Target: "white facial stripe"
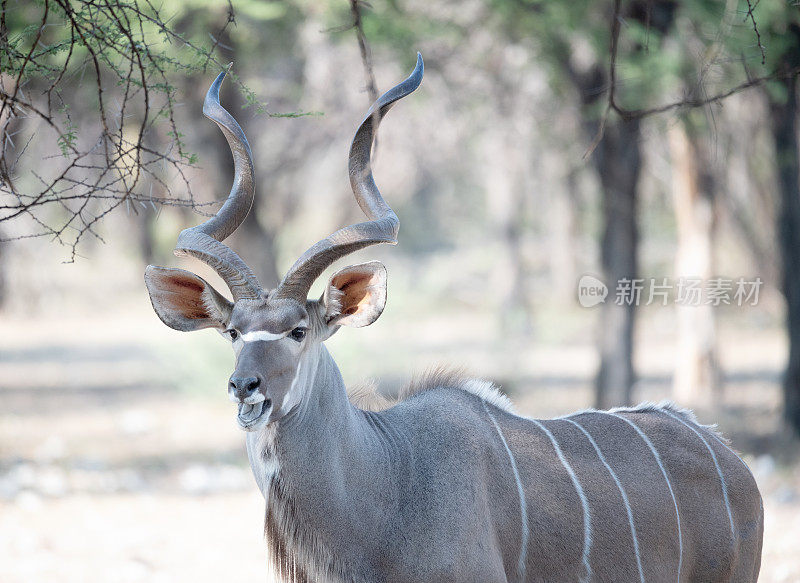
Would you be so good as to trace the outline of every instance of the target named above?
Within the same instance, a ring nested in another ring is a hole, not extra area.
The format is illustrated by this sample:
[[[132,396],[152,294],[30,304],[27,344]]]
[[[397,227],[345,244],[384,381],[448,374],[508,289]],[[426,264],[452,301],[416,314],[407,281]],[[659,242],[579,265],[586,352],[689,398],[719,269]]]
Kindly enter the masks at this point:
[[[283,401],[281,404],[281,409],[288,412],[298,404],[302,397],[302,393],[296,389],[300,380],[305,381],[303,373],[303,359],[301,358],[298,363],[296,372],[291,385],[284,397]]]
[[[288,335],[288,331],[284,333],[278,334],[274,334],[267,331],[252,331],[242,335],[241,338],[244,342],[265,341],[273,341],[284,337]]]

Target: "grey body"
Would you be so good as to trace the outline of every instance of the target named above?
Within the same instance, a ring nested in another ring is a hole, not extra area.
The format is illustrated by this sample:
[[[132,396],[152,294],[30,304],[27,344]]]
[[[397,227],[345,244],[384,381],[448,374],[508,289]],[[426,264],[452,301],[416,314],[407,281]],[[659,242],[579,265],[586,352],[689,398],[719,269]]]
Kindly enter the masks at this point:
[[[266,500],[265,532],[272,566],[284,582],[350,583],[640,581],[752,582],[758,578],[764,514],[758,489],[745,465],[712,430],[697,423],[691,414],[666,405],[605,412],[589,411],[554,420],[525,419],[513,413],[511,403],[488,382],[448,375],[434,375],[412,387],[405,398],[383,411],[365,411],[351,404],[338,369],[322,343],[342,326],[368,326],[380,316],[386,301],[387,270],[377,261],[344,268],[331,276],[321,299],[306,298],[312,283],[334,261],[368,245],[396,242],[400,222],[375,185],[370,165],[371,148],[378,125],[392,105],[415,90],[422,80],[423,64],[420,55],[411,76],[376,100],[357,131],[350,150],[349,171],[354,196],[369,220],[340,229],[306,250],[275,288],[263,289],[248,266],[222,241],[242,223],[252,204],[255,186],[251,151],[239,124],[219,103],[220,73],[206,96],[203,112],[220,126],[234,157],[234,184],[224,205],[213,218],[180,234],[175,253],[194,256],[214,267],[234,296],[231,302],[197,275],[183,270],[149,266],[144,277],[154,309],[165,325],[184,332],[211,327],[230,338],[237,361],[227,394],[238,407],[237,421],[247,433],[247,448],[256,481]]]
[[[467,388],[440,386],[435,378],[411,396],[384,412],[362,411],[351,404],[335,364],[325,349],[320,347],[319,369],[305,401],[290,415],[262,431],[248,434],[247,444],[254,474],[267,502],[265,529],[276,569],[291,581],[495,582],[512,581],[640,581],[640,571],[645,581],[757,581],[764,519],[757,487],[747,467],[712,431],[694,422],[690,415],[665,406],[649,406],[616,413],[583,412],[567,418],[539,421],[554,437],[586,496],[590,517],[589,576],[584,560],[585,530],[583,505],[575,486],[546,433],[530,420],[516,415],[469,391],[472,380],[442,379]],[[697,428],[714,451],[725,481],[735,528],[732,536],[720,478],[705,443],[673,415]],[[680,515],[682,546],[678,534],[678,522],[668,484],[646,442],[622,417],[638,425],[658,452],[674,493]],[[576,424],[589,433],[625,492],[634,522],[635,544],[622,491],[590,441]],[[522,485],[522,500],[514,475],[512,456]]]

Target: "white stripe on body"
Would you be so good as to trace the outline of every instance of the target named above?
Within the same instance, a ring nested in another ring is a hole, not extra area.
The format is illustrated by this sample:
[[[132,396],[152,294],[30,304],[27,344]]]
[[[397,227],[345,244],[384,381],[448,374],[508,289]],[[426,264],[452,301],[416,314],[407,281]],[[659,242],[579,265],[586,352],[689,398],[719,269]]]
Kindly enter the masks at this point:
[[[581,581],[587,581],[591,579],[592,573],[589,558],[591,547],[591,526],[589,506],[587,498],[579,481],[573,469],[565,457],[553,434],[541,423],[534,419],[528,419],[545,433],[553,445],[558,457],[568,473],[575,487],[582,504],[584,521],[584,536],[583,553],[582,558],[586,572],[585,576],[581,578]]]
[[[694,427],[678,416],[667,410],[662,411],[672,418],[680,422],[694,432],[701,440],[711,455],[713,461],[719,476],[724,501],[729,520],[731,535],[735,540],[735,535],[731,509],[728,495],[727,486],[715,453],[703,435]]]
[[[735,456],[750,475],[755,482],[755,477],[749,467],[744,461],[739,454],[735,451],[727,444],[725,439],[722,437],[715,431],[716,425],[709,426],[705,426],[698,423],[699,426],[708,430],[709,434],[721,445]]]
[[[517,573],[521,581],[525,581],[526,569],[526,558],[529,534],[527,510],[527,505],[523,487],[517,466],[512,452],[495,418],[490,412],[486,401],[482,400],[484,409],[492,422],[505,448],[508,455],[515,479],[520,502],[521,524],[521,549],[517,569]]]
[[[596,442],[585,428],[573,420],[564,418],[563,420],[576,426],[588,439],[594,448],[600,460],[606,468],[615,482],[622,497],[624,502],[633,541],[635,556],[640,579],[640,583],[645,583],[645,579],[642,566],[639,545],[631,507],[626,493],[618,477],[608,463]]]
[[[680,581],[680,577],[682,565],[683,544],[680,517],[676,498],[667,473],[664,467],[661,459],[654,445],[644,432],[632,421],[616,413],[605,411],[596,411],[596,412],[617,418],[625,422],[632,427],[648,446],[655,458],[668,487],[674,506],[676,514],[678,532],[679,550],[679,558],[677,580]]]

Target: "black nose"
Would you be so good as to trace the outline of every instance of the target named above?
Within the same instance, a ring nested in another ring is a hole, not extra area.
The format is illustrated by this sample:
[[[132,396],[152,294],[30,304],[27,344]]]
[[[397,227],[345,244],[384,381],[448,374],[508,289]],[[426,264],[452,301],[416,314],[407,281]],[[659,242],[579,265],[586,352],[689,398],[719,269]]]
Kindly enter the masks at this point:
[[[260,384],[260,379],[257,377],[248,377],[244,378],[240,377],[231,377],[229,381],[229,386],[233,391],[235,395],[238,399],[243,400],[253,395],[257,390]]]

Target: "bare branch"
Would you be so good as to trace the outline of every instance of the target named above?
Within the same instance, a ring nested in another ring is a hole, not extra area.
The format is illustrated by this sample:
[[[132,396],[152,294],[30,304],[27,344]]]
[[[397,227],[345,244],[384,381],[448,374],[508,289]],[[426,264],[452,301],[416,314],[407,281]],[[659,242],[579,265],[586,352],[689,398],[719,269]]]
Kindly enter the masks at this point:
[[[610,57],[608,69],[609,84],[607,90],[607,102],[600,119],[597,132],[583,158],[591,156],[603,138],[609,115],[613,111],[624,120],[628,121],[676,110],[697,108],[720,102],[733,95],[752,88],[761,86],[771,80],[800,76],[800,66],[787,70],[783,69],[758,77],[750,77],[746,80],[730,88],[711,95],[705,94],[701,97],[688,95],[682,99],[649,108],[629,109],[620,105],[617,100],[617,64],[621,17],[621,0],[614,0],[614,4],[610,27]],[[753,13],[755,6],[748,0],[747,18],[751,19],[762,58],[762,64],[766,63],[766,55]],[[707,71],[707,66],[702,73],[703,77]]]

